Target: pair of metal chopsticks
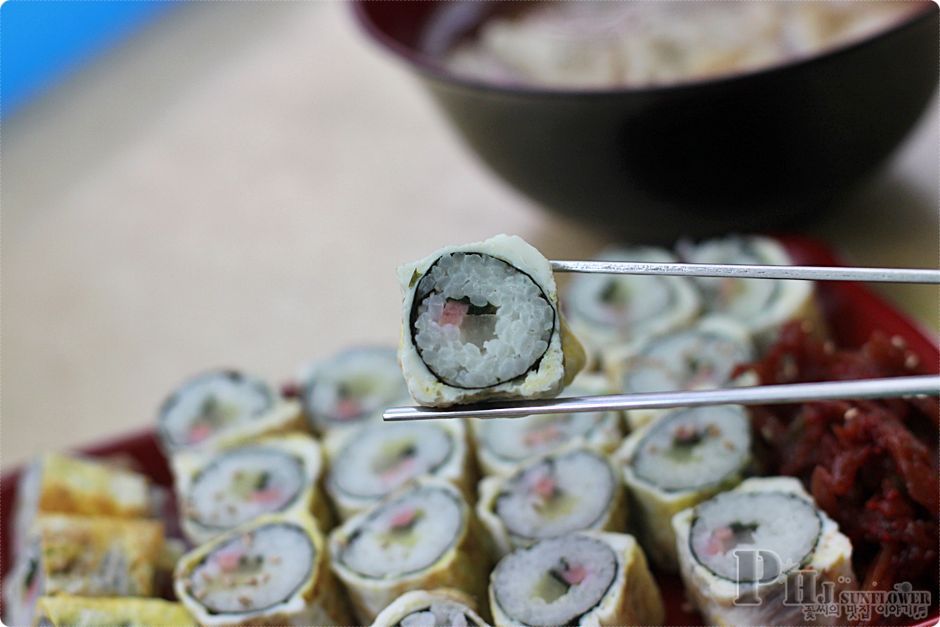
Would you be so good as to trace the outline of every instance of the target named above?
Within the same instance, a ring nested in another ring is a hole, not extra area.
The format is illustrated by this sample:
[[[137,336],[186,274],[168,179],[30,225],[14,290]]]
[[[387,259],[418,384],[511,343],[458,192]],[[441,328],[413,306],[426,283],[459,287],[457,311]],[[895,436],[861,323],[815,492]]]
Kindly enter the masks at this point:
[[[919,395],[940,396],[940,375],[924,375],[861,380],[741,387],[710,390],[592,396],[483,403],[441,409],[418,407],[397,407],[387,409],[382,416],[388,421],[448,418],[508,418],[539,414],[611,411],[730,404],[758,405],[844,399],[887,398]],[[565,272],[761,279],[847,281],[940,284],[940,270],[928,269],[724,264],[698,264],[598,261],[550,261],[552,269],[557,272]]]

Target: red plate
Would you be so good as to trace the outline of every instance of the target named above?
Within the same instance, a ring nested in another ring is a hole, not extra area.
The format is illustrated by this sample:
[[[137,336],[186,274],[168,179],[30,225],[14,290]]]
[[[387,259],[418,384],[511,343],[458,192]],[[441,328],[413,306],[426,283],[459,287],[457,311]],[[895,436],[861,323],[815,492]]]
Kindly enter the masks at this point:
[[[904,338],[913,352],[926,364],[940,364],[940,351],[932,334],[913,321],[879,296],[861,284],[840,282],[820,282],[818,286],[817,295],[826,319],[831,322],[829,329],[838,345],[846,347],[859,347],[877,330]],[[131,458],[141,471],[149,475],[157,485],[171,487],[171,475],[165,458],[159,448],[153,432],[149,430],[79,449],[84,453],[96,456],[111,456],[118,455]],[[0,477],[0,572],[6,574],[12,564],[10,553],[11,532],[9,528],[15,501],[19,470],[15,470]],[[701,625],[701,619],[696,613],[682,610],[686,604],[682,584],[676,576],[656,574],[667,610],[666,625]],[[780,238],[798,265],[841,265],[833,252],[821,243],[801,237]],[[934,615],[915,627],[926,627],[937,624],[938,616]],[[174,520],[168,527],[175,530],[176,525]]]

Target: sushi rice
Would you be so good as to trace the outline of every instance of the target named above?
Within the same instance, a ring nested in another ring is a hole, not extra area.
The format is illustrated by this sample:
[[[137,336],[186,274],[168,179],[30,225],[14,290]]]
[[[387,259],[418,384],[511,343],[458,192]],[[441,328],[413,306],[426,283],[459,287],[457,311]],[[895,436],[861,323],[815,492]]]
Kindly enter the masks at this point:
[[[583,366],[584,352],[579,342],[570,334],[558,308],[557,290],[549,262],[534,248],[516,236],[499,235],[484,242],[446,247],[423,259],[399,268],[399,278],[403,293],[402,332],[399,358],[412,398],[422,406],[444,406],[496,398],[543,398],[557,395]]]

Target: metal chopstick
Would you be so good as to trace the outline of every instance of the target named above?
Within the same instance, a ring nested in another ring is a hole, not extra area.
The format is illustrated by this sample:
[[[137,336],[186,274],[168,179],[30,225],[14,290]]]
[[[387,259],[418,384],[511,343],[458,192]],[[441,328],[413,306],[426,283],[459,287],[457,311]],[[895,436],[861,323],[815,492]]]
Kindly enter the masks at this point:
[[[886,398],[921,395],[940,396],[940,374],[872,379],[727,388],[711,390],[592,396],[483,403],[441,409],[421,407],[395,407],[385,410],[383,416],[386,421],[396,421],[445,418],[511,418],[537,414],[594,412],[730,404],[759,405],[847,399]]]
[[[620,261],[587,261],[553,260],[549,262],[553,270],[559,272],[685,276],[696,277],[715,277],[810,280],[878,282],[940,284],[940,270],[930,269],[815,266],[787,266],[765,265],[665,263]]]

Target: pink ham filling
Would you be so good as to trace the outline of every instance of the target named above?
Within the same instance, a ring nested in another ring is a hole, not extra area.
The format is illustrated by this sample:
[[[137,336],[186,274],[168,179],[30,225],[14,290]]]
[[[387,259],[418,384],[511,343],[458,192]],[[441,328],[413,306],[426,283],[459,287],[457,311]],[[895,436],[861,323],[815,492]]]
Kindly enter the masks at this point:
[[[192,443],[197,443],[203,441],[211,435],[212,431],[211,426],[204,424],[200,424],[192,427],[189,432],[189,441]]]
[[[438,322],[441,326],[446,325],[451,325],[460,327],[469,309],[469,304],[452,300],[448,300],[444,306]]]
[[[527,447],[535,447],[558,440],[561,433],[556,425],[548,425],[548,426],[528,432],[524,437],[524,442]]]
[[[572,585],[580,584],[587,576],[587,570],[584,566],[578,565],[570,565],[560,573],[561,576],[567,584]]]
[[[270,504],[278,502],[282,499],[282,493],[280,489],[276,488],[270,488],[262,490],[256,491],[250,495],[250,501],[257,503]]]
[[[402,529],[410,526],[415,520],[417,516],[417,510],[411,508],[408,508],[397,511],[390,519],[390,525],[393,531],[394,530]]]

